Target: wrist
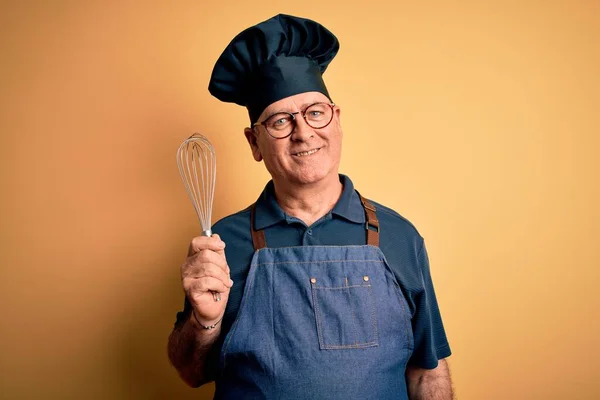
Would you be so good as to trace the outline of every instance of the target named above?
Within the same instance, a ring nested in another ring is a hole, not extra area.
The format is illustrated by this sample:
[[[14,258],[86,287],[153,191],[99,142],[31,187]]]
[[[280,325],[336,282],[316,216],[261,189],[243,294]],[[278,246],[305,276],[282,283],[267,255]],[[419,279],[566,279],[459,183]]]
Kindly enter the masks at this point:
[[[212,321],[201,321],[197,316],[197,315],[193,309],[191,313],[190,319],[196,328],[203,331],[214,331],[218,326],[219,328],[223,318],[223,315],[217,319]]]

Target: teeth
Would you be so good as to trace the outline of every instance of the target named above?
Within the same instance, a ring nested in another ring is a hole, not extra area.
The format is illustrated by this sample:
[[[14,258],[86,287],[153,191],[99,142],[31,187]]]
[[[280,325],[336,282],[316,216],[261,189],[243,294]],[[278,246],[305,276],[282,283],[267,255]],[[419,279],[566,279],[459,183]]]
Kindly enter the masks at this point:
[[[317,152],[318,150],[319,149],[314,149],[309,151],[297,153],[294,155],[299,156],[305,156],[313,154]]]

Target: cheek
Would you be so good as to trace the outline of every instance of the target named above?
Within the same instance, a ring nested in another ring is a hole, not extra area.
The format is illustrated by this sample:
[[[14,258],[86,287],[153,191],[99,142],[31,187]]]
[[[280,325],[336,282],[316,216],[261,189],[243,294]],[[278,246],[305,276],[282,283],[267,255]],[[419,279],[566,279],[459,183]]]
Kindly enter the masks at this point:
[[[260,146],[260,150],[263,159],[266,164],[270,166],[281,164],[283,150],[279,148],[273,144],[269,146],[265,144]]]
[[[330,146],[331,146],[335,153],[337,153],[341,152],[343,134],[340,130],[336,130],[338,131],[333,132],[331,137],[329,141]]]
[[[257,151],[264,157],[262,158],[267,158],[272,152],[272,150],[268,143],[263,136],[257,142]]]

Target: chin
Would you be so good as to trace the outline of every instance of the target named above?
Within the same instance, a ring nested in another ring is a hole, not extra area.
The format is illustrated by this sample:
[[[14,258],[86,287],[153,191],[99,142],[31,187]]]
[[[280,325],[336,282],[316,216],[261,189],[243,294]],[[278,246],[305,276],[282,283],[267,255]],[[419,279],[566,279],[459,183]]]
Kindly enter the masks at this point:
[[[331,171],[324,171],[308,170],[304,171],[301,169],[293,172],[296,172],[288,177],[288,181],[292,183],[296,183],[301,184],[308,185],[317,183],[325,179],[331,175]]]

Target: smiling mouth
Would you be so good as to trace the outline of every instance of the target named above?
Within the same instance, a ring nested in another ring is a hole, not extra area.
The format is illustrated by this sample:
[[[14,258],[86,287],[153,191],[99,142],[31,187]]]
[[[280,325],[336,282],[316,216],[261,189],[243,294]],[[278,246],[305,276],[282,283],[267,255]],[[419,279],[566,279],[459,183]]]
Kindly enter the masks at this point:
[[[313,149],[308,151],[296,153],[292,154],[295,156],[302,157],[311,155],[315,153],[321,149],[319,148],[315,149]]]

